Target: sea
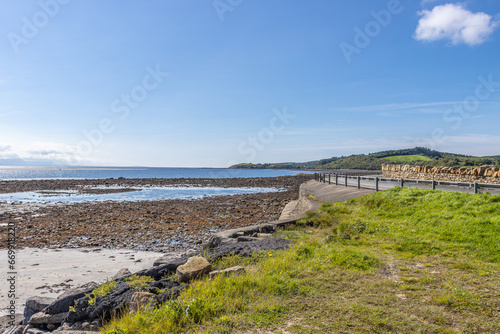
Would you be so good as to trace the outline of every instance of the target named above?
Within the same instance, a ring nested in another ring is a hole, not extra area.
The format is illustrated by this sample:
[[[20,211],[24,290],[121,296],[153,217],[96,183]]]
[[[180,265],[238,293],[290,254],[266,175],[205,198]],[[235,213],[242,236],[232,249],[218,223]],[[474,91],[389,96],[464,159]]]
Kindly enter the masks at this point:
[[[295,175],[299,173],[314,173],[307,171],[275,170],[255,169],[237,169],[215,168],[145,168],[141,167],[135,168],[54,168],[28,168],[0,167],[0,180],[29,180],[52,179],[97,179],[118,178],[122,177],[131,179],[146,178],[240,178],[263,177],[271,177],[291,175]]]
[[[0,204],[17,205],[24,204],[47,205],[68,204],[86,202],[124,201],[137,201],[175,199],[195,199],[212,196],[276,192],[282,190],[277,188],[255,187],[236,187],[228,188],[216,187],[168,186],[161,187],[155,186],[144,186],[140,187],[127,187],[127,189],[133,188],[135,190],[115,193],[101,194],[87,194],[71,190],[36,191],[0,194]],[[55,179],[111,179],[126,178],[130,179],[149,178],[237,178],[264,177],[271,177],[293,175],[304,172],[285,170],[263,170],[257,169],[253,170],[210,168],[31,168],[0,168],[0,180],[32,180]]]

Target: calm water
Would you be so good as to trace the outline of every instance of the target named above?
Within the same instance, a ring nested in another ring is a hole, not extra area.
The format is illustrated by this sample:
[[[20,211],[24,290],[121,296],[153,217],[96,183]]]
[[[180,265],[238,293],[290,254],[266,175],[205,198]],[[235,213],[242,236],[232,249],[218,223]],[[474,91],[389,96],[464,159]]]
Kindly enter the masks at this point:
[[[113,169],[109,168],[67,169],[21,169],[14,169],[0,170],[0,180],[58,179],[102,179],[123,177],[132,179],[143,178],[238,178],[261,177],[272,177],[298,174],[298,171],[275,170],[247,170],[196,168],[119,168]],[[195,187],[136,187],[137,191],[120,193],[91,195],[68,190],[51,192],[40,191],[4,194],[0,194],[0,203],[8,204],[15,203],[33,203],[43,204],[72,203],[96,201],[135,201],[169,199],[181,199],[200,198],[206,196],[212,196],[257,193],[280,191],[274,188],[241,188]]]
[[[48,170],[38,169],[30,170],[26,169],[4,170],[0,170],[0,180],[23,179],[96,179],[117,178],[121,177],[134,179],[141,178],[238,178],[261,177],[270,177],[290,175],[294,175],[300,173],[312,173],[308,172],[283,170],[255,170],[203,168],[145,168],[93,169],[89,168],[84,170],[72,169],[67,169],[57,170],[52,169]]]
[[[275,188],[249,187],[243,188],[196,187],[134,187],[137,191],[119,193],[103,194],[82,194],[75,190],[47,191],[38,191],[0,194],[0,203],[12,204],[13,203],[28,203],[49,204],[64,203],[68,204],[95,201],[99,202],[108,201],[140,201],[151,200],[174,199],[194,199],[201,198],[205,196],[214,196],[243,194],[262,193],[280,191]]]

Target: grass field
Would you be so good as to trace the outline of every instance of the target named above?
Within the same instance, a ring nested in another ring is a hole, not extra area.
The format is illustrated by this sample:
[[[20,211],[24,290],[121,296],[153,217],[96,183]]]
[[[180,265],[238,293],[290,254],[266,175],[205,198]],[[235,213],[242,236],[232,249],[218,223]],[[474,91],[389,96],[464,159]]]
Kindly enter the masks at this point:
[[[392,156],[381,158],[382,159],[387,160],[393,162],[404,162],[423,161],[432,161],[432,159],[428,157],[419,155],[401,155],[397,156]]]
[[[181,294],[180,298],[152,311],[146,311],[114,320],[102,329],[104,333],[370,333],[500,333],[500,197],[487,194],[474,195],[407,188],[396,188],[342,203],[327,204],[301,221],[298,226],[278,232],[277,236],[294,240],[297,244],[288,251],[266,252],[247,258],[233,256],[214,263],[216,269],[237,265],[245,266],[247,272],[241,276],[198,280]]]

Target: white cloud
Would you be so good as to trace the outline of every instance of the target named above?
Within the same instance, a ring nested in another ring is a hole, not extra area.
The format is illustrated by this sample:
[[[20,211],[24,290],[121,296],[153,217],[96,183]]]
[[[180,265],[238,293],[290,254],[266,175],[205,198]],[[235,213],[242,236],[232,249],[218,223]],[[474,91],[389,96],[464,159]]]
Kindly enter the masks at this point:
[[[29,162],[36,161],[36,163],[40,163],[47,162],[47,164],[57,164],[64,165],[81,164],[85,165],[99,163],[100,161],[86,157],[80,156],[76,148],[72,146],[59,143],[35,142],[20,144],[0,143],[0,165],[4,159],[4,161],[10,159],[21,159],[29,163]]]
[[[471,46],[480,44],[486,41],[492,34],[499,25],[498,21],[493,20],[492,16],[482,12],[474,13],[466,9],[461,4],[447,4],[434,7],[432,10],[424,10],[418,13],[423,17],[419,21],[414,37],[416,40],[423,41],[450,40],[453,45],[464,43]]]

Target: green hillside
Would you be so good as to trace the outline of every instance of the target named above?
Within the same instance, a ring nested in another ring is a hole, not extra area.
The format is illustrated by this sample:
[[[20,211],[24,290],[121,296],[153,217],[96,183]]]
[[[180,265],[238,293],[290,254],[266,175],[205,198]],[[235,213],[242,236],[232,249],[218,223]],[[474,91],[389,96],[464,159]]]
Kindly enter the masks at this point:
[[[390,163],[397,164],[425,165],[434,166],[468,166],[495,165],[500,166],[500,156],[480,157],[451,153],[441,152],[422,147],[418,147],[409,149],[382,151],[365,155],[365,154],[337,157],[313,161],[299,163],[295,162],[254,164],[243,163],[232,166],[231,168],[252,169],[297,169],[301,170],[316,169],[347,169],[370,170],[379,170],[382,164],[386,164]]]
[[[395,156],[385,157],[381,159],[387,160],[393,162],[402,162],[425,161],[431,161],[434,159],[425,156],[419,155],[398,155],[400,156]]]

